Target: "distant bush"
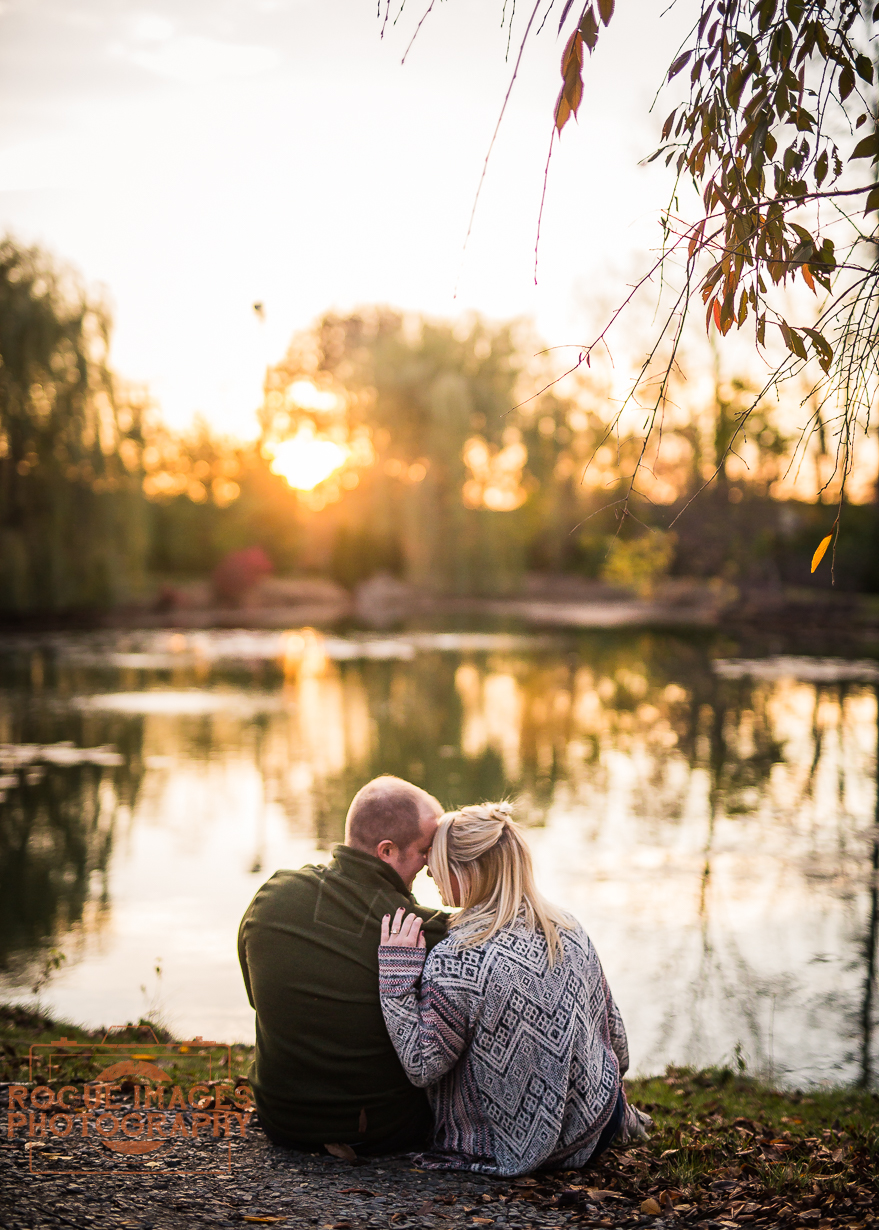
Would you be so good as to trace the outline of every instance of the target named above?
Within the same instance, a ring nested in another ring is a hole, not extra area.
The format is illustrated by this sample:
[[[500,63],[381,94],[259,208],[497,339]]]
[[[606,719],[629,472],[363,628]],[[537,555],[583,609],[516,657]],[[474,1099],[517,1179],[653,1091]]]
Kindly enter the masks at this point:
[[[611,542],[606,563],[602,571],[602,578],[612,584],[634,589],[642,596],[650,596],[657,582],[668,574],[674,556],[676,537],[674,533],[655,530],[635,539],[616,538]]]

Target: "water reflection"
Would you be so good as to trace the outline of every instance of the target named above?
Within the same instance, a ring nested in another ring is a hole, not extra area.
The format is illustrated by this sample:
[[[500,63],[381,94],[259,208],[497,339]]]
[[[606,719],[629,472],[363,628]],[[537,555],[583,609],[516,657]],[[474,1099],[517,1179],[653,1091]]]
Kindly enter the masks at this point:
[[[302,629],[283,634],[254,632],[54,637],[0,645],[0,793],[0,959],[7,988],[24,987],[49,945],[60,944],[69,959],[44,996],[62,1012],[111,1025],[156,1003],[184,1031],[246,1038],[252,1027],[233,955],[236,922],[260,880],[278,866],[314,861],[340,836],[350,795],[371,775],[390,771],[420,783],[448,805],[515,794],[528,818],[546,892],[576,911],[594,936],[629,1024],[636,1061],[645,1070],[673,1061],[714,1062],[740,1051],[752,1066],[791,1081],[873,1078],[877,922],[876,665],[828,659],[720,659],[712,642],[663,635],[595,634],[572,639],[481,633],[329,637]],[[159,954],[164,973],[161,989],[149,981]]]

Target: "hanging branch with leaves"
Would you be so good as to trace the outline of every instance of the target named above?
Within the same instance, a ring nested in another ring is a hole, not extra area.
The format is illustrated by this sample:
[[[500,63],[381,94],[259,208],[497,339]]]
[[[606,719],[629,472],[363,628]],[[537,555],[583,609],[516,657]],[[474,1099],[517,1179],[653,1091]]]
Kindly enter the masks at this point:
[[[632,402],[647,409],[645,449],[651,433],[661,429],[671,378],[690,308],[701,300],[707,328],[723,336],[753,326],[757,349],[769,366],[765,383],[750,407],[743,409],[728,448],[733,449],[755,405],[772,389],[813,369],[815,375],[801,405],[810,407],[801,438],[829,428],[836,435],[835,468],[841,509],[858,429],[867,430],[879,380],[879,257],[877,253],[879,118],[874,89],[873,22],[879,20],[879,5],[864,7],[856,0],[700,0],[689,35],[667,71],[665,87],[689,77],[689,95],[675,106],[662,126],[660,146],[647,161],[661,158],[676,171],[670,203],[661,218],[663,240],[657,258],[626,301],[648,284],[679,287],[665,307],[649,350],[612,425]],[[560,13],[559,33],[568,30],[561,61],[562,84],[554,107],[554,135],[559,136],[581,106],[587,61],[614,14],[614,0],[589,0],[582,8],[567,0]],[[802,283],[817,303],[803,320],[794,314],[792,290]],[[580,364],[603,342],[619,310],[597,338],[581,349]],[[696,190],[696,210],[680,210],[686,187]],[[780,339],[785,356],[778,362],[773,340]],[[629,485],[634,493],[643,454]],[[548,0],[539,30],[554,5]]]
[[[867,51],[879,5],[869,14],[853,0],[704,0],[690,38],[667,71],[669,84],[689,67],[689,97],[673,109],[662,126],[661,144],[649,161],[661,157],[675,169],[674,206],[686,180],[698,191],[702,213],[693,220],[666,210],[661,265],[683,264],[686,297],[664,321],[678,342],[686,309],[697,293],[706,309],[706,326],[724,335],[753,321],[757,348],[765,348],[768,329],[777,331],[788,355],[771,370],[760,396],[815,360],[820,371],[809,395],[818,390],[817,412],[832,404],[837,438],[836,466],[842,502],[858,423],[867,427],[879,375],[879,267],[876,250],[876,220],[879,213],[879,125],[873,93],[874,65]],[[583,45],[594,51],[601,22],[608,24],[613,7],[587,4],[568,38],[562,60],[563,83],[554,114],[559,134],[582,98]],[[811,322],[794,320],[786,291],[799,279],[822,301]],[[808,433],[816,424],[815,411],[803,428]]]

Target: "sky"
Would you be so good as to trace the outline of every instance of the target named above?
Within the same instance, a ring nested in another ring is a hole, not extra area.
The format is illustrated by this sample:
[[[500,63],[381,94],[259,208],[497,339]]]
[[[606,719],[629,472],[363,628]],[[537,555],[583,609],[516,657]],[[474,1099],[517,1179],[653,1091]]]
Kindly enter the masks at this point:
[[[530,9],[521,2],[515,12],[509,61],[501,0],[438,0],[400,63],[429,0],[394,6],[383,38],[375,0],[186,0],[138,4],[124,0],[0,0],[0,227],[22,241],[39,243],[103,290],[115,320],[112,363],[122,378],[146,385],[167,422],[181,428],[199,413],[218,431],[244,439],[253,434],[265,366],[280,359],[292,335],[326,311],[377,302],[445,318],[476,310],[495,320],[530,317],[548,344],[561,346],[585,341],[603,305],[618,301],[659,237],[658,217],[670,184],[662,163],[640,167],[672,102],[648,109],[684,32],[685,11],[648,0],[624,0],[587,66],[579,123],[569,123],[552,156],[541,234],[538,280],[534,283],[534,246],[562,47],[554,14],[527,49],[488,169],[469,242],[464,246],[474,196]],[[263,322],[252,311],[256,300],[265,305]]]

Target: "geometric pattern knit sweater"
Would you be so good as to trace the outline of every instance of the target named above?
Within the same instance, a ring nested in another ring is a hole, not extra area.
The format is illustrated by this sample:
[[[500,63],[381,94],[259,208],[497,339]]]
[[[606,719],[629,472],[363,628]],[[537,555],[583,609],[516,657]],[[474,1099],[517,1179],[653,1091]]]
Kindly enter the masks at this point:
[[[420,1164],[437,1169],[464,1169],[505,1176],[523,1174],[539,1167],[580,1167],[586,1163],[612,1114],[629,1060],[626,1032],[592,943],[580,926],[560,932],[565,954],[550,968],[543,932],[528,929],[522,917],[478,946],[461,948],[453,932],[425,957],[424,949],[384,946],[379,949],[381,1007],[391,1039],[411,1083],[426,1089],[435,1117],[433,1146],[419,1158]]]

